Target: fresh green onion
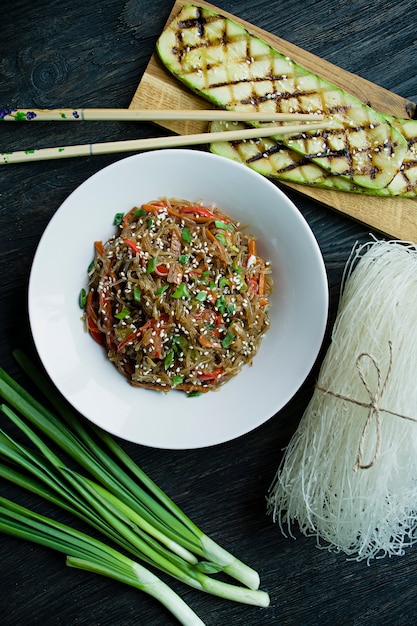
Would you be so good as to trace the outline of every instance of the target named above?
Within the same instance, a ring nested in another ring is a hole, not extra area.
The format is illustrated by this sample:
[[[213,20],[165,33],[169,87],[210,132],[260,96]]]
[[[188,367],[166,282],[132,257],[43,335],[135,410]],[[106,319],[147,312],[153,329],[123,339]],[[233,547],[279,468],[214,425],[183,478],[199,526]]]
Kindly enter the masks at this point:
[[[183,376],[179,375],[174,375],[172,378],[172,387],[176,387],[183,382]]]
[[[116,226],[120,226],[122,222],[124,217],[124,213],[122,212],[117,212],[114,217],[113,224]]]
[[[79,296],[79,305],[82,310],[83,308],[84,310],[87,298],[86,290],[83,287],[80,291]]]
[[[196,296],[196,300],[200,302],[202,302],[206,300],[207,296],[207,291],[199,291]]]
[[[226,309],[227,302],[223,296],[219,296],[216,300],[215,307],[216,305],[216,307],[222,315],[223,315]]]
[[[227,348],[233,341],[235,337],[233,333],[230,331],[228,331],[225,336],[221,342],[221,344],[223,348]]]
[[[180,298],[184,297],[185,298],[189,298],[191,297],[188,291],[187,287],[185,283],[181,283],[175,290],[172,295],[173,298]]]
[[[164,369],[167,370],[172,364],[174,360],[175,354],[174,350],[170,350],[164,360]]]
[[[224,276],[221,276],[218,284],[221,289],[225,287],[230,285],[230,281]]]
[[[180,349],[183,353],[187,350],[188,346],[188,342],[186,338],[182,335],[176,335],[172,337],[172,343],[175,350],[176,345],[177,347],[178,345]]]
[[[140,302],[141,300],[141,291],[140,289],[136,284],[133,289],[133,295],[134,299],[136,302]]]
[[[184,227],[181,232],[181,239],[185,242],[190,243],[192,240],[190,229],[186,227]]]
[[[153,224],[153,218],[151,217],[149,217],[147,223],[148,230],[149,228],[150,230]]]
[[[41,515],[0,496],[0,531],[17,538],[31,541],[65,554],[68,566],[99,574],[113,579],[136,588],[152,596],[162,603],[182,624],[189,626],[203,626],[203,622],[181,598],[167,585],[151,572],[141,565],[123,554],[98,540],[79,531],[48,517]]]
[[[134,211],[133,210],[133,215],[137,217],[141,217],[142,216],[147,215],[147,214],[146,210],[142,209],[138,209]]]
[[[227,241],[225,235],[222,233],[217,233],[216,232],[215,237],[221,244],[225,246],[227,245]]]
[[[222,221],[218,220],[215,220],[214,223],[216,227],[220,229],[229,230],[233,231],[234,229],[233,225],[230,223],[226,223]]]
[[[147,262],[146,274],[150,274],[151,273],[155,270],[157,263],[157,257],[153,257]]]
[[[178,256],[179,263],[181,263],[183,265],[187,264],[190,255],[188,254],[182,254]]]
[[[159,295],[165,292],[169,287],[169,285],[164,285],[156,289],[156,295]]]
[[[129,316],[130,316],[130,312],[127,308],[123,308],[121,311],[114,315],[114,317],[120,320],[124,319]]]
[[[269,603],[268,594],[258,590],[259,582],[258,574],[205,535],[165,493],[142,471],[111,436],[92,425],[79,421],[53,386],[21,352],[17,351],[14,356],[60,414],[58,418],[37,401],[4,371],[0,369],[0,394],[6,402],[52,441],[92,476],[93,480],[68,469],[35,433],[8,407],[1,408],[38,449],[37,453],[16,444],[10,439],[0,441],[0,454],[2,458],[11,459],[12,467],[7,470],[2,469],[2,475],[49,499],[80,516],[133,554],[195,588],[240,602],[265,606]],[[246,585],[249,589],[214,579],[203,572],[220,570]],[[19,465],[25,469],[24,477],[19,479],[17,469]],[[27,472],[32,472],[32,480],[25,480]]]

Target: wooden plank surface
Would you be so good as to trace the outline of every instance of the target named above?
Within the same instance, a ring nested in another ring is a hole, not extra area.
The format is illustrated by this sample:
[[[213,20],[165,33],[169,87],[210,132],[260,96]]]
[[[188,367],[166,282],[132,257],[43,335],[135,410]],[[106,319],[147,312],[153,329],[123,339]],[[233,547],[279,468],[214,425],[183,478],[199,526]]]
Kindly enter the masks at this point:
[[[280,184],[291,188],[380,232],[394,238],[417,241],[417,200],[402,198],[380,198],[314,188],[302,185],[280,181]],[[416,104],[365,79],[342,69],[282,39],[206,2],[195,3],[214,10],[234,20],[303,66],[351,93],[380,112],[406,118],[413,118],[416,114]],[[152,56],[130,104],[130,108],[157,109],[206,108],[210,107],[206,100],[197,96],[187,89],[164,68],[155,52]],[[166,129],[181,134],[186,134],[208,130],[205,122],[161,122]],[[177,0],[173,7],[167,23],[177,14],[185,2]]]

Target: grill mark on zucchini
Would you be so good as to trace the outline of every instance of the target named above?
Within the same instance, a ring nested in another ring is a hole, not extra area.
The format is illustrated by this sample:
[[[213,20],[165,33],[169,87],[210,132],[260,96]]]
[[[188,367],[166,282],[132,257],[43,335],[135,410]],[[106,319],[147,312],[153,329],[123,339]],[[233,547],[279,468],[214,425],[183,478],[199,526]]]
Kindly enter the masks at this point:
[[[397,130],[391,127],[381,115],[349,94],[313,74],[278,52],[234,22],[205,8],[185,5],[157,41],[157,50],[163,63],[175,76],[194,91],[222,108],[259,111],[274,111],[307,113],[312,112],[323,113],[333,120],[334,128],[330,131],[307,132],[301,135],[276,137],[288,147],[314,161],[333,175],[342,176],[363,187],[378,188],[386,186],[398,172],[407,148],[405,140]]]
[[[400,169],[389,185],[384,188],[372,190],[355,185],[350,181],[342,177],[330,174],[310,161],[307,157],[303,157],[287,148],[282,142],[276,141],[271,138],[265,138],[254,140],[241,140],[230,142],[221,142],[210,145],[210,150],[215,153],[238,161],[260,173],[271,178],[333,190],[358,193],[383,197],[393,196],[406,197],[412,199],[417,199],[417,121],[388,117],[392,124],[405,134],[408,146],[408,150]],[[220,122],[212,122],[210,131],[220,131],[230,129],[230,123]],[[233,128],[244,128],[246,124],[240,123],[234,123]],[[312,174],[309,181],[304,172],[307,167]],[[279,167],[275,158],[286,164]]]

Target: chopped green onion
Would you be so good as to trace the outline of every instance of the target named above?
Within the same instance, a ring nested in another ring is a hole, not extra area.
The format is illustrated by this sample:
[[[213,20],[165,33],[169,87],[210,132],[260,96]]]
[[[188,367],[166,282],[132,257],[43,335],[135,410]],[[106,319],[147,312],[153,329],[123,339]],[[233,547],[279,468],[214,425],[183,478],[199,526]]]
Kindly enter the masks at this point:
[[[215,220],[214,223],[217,228],[227,230],[234,230],[234,228],[232,224],[230,223],[226,223],[222,221],[218,220]]]
[[[233,302],[231,302],[227,304],[226,309],[226,313],[229,315],[233,314],[234,310],[235,310],[235,306]]]
[[[215,236],[216,239],[225,246],[227,245],[227,241],[225,236],[221,233],[216,233]]]
[[[127,308],[123,308],[121,311],[116,314],[115,315],[114,317],[120,320],[124,319],[129,316],[130,316],[130,312]]]
[[[229,280],[224,276],[221,276],[218,283],[220,288],[222,288],[226,286],[229,286],[230,284]]]
[[[200,302],[202,302],[206,300],[207,296],[207,292],[205,291],[199,291],[196,296],[196,300]]]
[[[138,209],[134,211],[133,210],[133,215],[137,217],[140,217],[148,214],[147,213],[144,209]]]
[[[157,257],[153,257],[147,262],[146,274],[150,274],[151,273],[155,270],[157,263]]]
[[[188,262],[190,254],[181,254],[178,259],[180,263],[184,265]]]
[[[172,387],[176,387],[183,382],[183,376],[181,375],[174,375],[172,378]]]
[[[81,309],[84,309],[86,304],[87,296],[86,291],[83,287],[80,291],[79,296],[79,305]]]
[[[187,287],[185,283],[181,283],[175,290],[172,295],[173,298],[180,298],[184,297],[185,298],[189,298],[191,297],[188,291]]]
[[[175,355],[174,350],[170,350],[170,351],[167,355],[164,360],[164,369],[167,370],[172,364],[174,360]]]
[[[95,264],[95,260],[93,259],[89,265],[87,269],[87,273],[89,274],[93,271]]]
[[[114,217],[113,224],[116,226],[120,226],[120,225],[122,222],[124,217],[124,213],[122,212],[117,212]]]
[[[192,397],[197,397],[203,394],[202,393],[201,391],[192,391],[187,394],[187,397],[191,398]]]
[[[169,285],[164,285],[156,289],[156,295],[159,295],[165,292],[169,287]]]
[[[221,296],[217,298],[216,301],[215,305],[216,307],[222,315],[224,314],[226,307],[227,304],[225,298],[222,296]]]
[[[228,331],[225,336],[221,342],[221,344],[223,348],[227,348],[233,341],[235,337],[233,333],[229,331]]]
[[[172,343],[175,350],[175,346],[179,346],[182,352],[186,351],[188,347],[188,342],[186,338],[184,336],[180,335],[174,335],[172,339]]]
[[[140,302],[141,300],[141,291],[140,289],[136,284],[133,289],[133,295],[134,299],[136,302]]]
[[[153,223],[153,218],[151,217],[149,217],[147,223],[148,229],[150,229],[152,227]]]
[[[201,275],[203,279],[204,278],[207,278],[210,274],[210,270],[207,270],[203,271]]]
[[[190,243],[192,240],[190,229],[186,227],[185,226],[182,230],[181,235],[181,239],[185,242]]]

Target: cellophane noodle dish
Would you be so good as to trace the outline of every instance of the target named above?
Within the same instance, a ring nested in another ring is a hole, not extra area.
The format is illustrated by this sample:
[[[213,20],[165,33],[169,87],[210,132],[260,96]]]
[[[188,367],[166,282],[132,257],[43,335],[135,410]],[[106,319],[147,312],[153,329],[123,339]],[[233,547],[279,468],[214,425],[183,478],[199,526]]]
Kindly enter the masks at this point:
[[[194,395],[216,389],[238,373],[245,364],[251,364],[269,324],[268,299],[273,286],[270,263],[258,255],[256,239],[232,219],[215,207],[185,200],[161,198],[133,208],[126,214],[116,213],[114,220],[116,232],[107,242],[94,241],[95,257],[88,271],[89,279],[84,301],[86,328],[93,338],[105,348],[108,358],[133,386],[167,392],[174,389]]]

